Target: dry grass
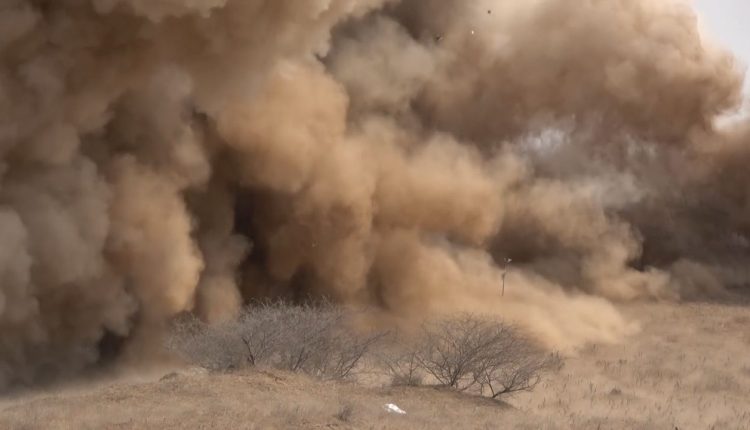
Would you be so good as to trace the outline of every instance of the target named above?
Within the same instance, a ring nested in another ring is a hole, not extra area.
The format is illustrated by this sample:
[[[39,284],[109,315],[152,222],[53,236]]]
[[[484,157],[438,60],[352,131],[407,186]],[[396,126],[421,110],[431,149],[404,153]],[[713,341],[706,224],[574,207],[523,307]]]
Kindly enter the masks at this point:
[[[351,383],[324,382],[301,375],[281,372],[242,372],[234,374],[184,373],[159,381],[169,370],[153,376],[150,381],[134,383],[119,382],[108,385],[0,400],[0,429],[250,429],[432,429],[436,428],[603,429],[750,429],[750,373],[750,343],[747,336],[750,308],[704,304],[686,305],[650,304],[625,307],[625,312],[642,323],[643,332],[619,345],[602,345],[587,348],[577,357],[570,358],[560,372],[541,382],[533,393],[523,393],[507,401],[512,407],[495,401],[432,388],[363,386]],[[405,416],[389,414],[382,407],[390,401],[408,412]]]
[[[232,374],[211,374],[183,375],[163,381],[132,385],[120,384],[77,395],[57,394],[6,405],[0,416],[0,428],[12,430],[29,429],[248,429],[307,429],[314,428],[425,429],[445,427],[461,428],[464,423],[481,423],[480,428],[494,428],[497,423],[510,422],[515,413],[497,402],[430,388],[367,388],[355,384],[318,380],[302,375],[278,371],[266,372],[249,371]],[[393,402],[409,412],[404,416],[390,414],[383,409],[384,404]]]
[[[749,308],[704,304],[677,305],[667,304],[642,304],[625,307],[626,314],[642,323],[643,329],[640,334],[619,345],[610,345],[584,349],[578,358],[567,360],[565,368],[556,378],[543,382],[535,393],[514,398],[512,403],[527,413],[555,420],[563,428],[615,428],[750,429],[750,375],[742,371],[750,364],[750,344],[744,338],[749,326],[745,322],[750,314]]]

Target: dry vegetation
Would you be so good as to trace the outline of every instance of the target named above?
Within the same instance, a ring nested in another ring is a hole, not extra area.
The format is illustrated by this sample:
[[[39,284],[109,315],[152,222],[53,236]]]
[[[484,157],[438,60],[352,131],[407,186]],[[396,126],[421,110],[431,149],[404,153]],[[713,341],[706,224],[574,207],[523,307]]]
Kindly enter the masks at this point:
[[[244,367],[283,370],[331,380],[354,379],[360,371],[385,374],[397,385],[419,385],[425,382],[461,392],[468,392],[493,398],[534,389],[547,371],[559,369],[562,361],[556,354],[548,355],[521,334],[519,330],[500,321],[466,314],[424,323],[418,332],[407,335],[385,332],[376,332],[353,328],[357,313],[328,304],[294,306],[279,302],[249,307],[235,320],[211,326],[191,317],[176,323],[167,346],[188,363],[213,371],[237,370]]]
[[[591,345],[565,361],[565,367],[543,379],[533,392],[520,393],[500,401],[434,387],[395,386],[390,383],[361,384],[313,378],[301,373],[250,368],[229,372],[213,372],[192,368],[180,370],[165,379],[169,369],[142,379],[92,383],[86,386],[0,400],[0,429],[183,429],[187,428],[258,429],[314,428],[369,429],[500,428],[545,429],[750,429],[750,412],[746,409],[750,398],[750,338],[747,331],[750,318],[750,307],[713,304],[674,305],[665,303],[631,305],[621,309],[632,319],[641,321],[642,332],[616,345]],[[402,416],[387,413],[382,405],[393,402],[408,413]],[[371,351],[375,360],[386,343]]]
[[[562,366],[562,359],[556,354],[547,355],[522,335],[516,328],[494,320],[483,319],[470,315],[461,315],[456,317],[425,323],[416,336],[396,339],[396,345],[381,352],[380,361],[394,384],[415,386],[425,381],[425,376],[443,386],[462,392],[470,392],[495,398],[523,391],[532,391],[548,371],[557,370]]]
[[[168,347],[188,362],[210,370],[226,371],[246,367],[263,367],[302,373],[327,379],[346,379],[358,369],[361,361],[370,349],[384,334],[356,331],[351,328],[351,314],[341,308],[329,304],[292,306],[281,303],[273,303],[247,308],[238,319],[216,325],[209,325],[191,317],[177,323],[168,342]]]

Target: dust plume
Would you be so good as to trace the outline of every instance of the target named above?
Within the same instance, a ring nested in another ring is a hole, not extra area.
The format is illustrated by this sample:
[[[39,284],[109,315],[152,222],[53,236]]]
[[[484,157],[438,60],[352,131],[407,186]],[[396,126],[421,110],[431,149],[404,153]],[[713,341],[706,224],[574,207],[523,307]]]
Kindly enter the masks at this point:
[[[746,285],[750,277],[750,199],[746,162],[750,157],[748,125],[715,126],[718,118],[742,104],[743,67],[702,33],[689,3],[679,0],[540,0],[521,2],[493,0],[7,0],[0,7],[0,386],[41,381],[80,371],[98,363],[108,346],[124,344],[123,356],[140,360],[171,318],[188,311],[214,322],[229,317],[249,300],[272,297],[299,299],[320,294],[345,303],[377,306],[390,315],[411,318],[460,309],[491,311],[518,321],[556,348],[618,339],[633,327],[618,314],[611,301],[685,298]]]

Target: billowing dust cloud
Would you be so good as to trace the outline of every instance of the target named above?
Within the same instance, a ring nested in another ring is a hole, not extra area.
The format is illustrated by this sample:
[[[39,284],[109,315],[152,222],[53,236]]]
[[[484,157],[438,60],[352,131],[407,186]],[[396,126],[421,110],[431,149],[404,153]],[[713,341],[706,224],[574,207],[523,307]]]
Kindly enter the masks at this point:
[[[253,298],[325,296],[340,302],[375,306],[392,315],[410,318],[459,309],[490,311],[520,321],[550,344],[562,347],[618,338],[631,328],[617,313],[611,301],[682,298],[744,285],[750,280],[750,170],[750,126],[715,127],[716,118],[741,104],[742,67],[703,35],[689,4],[678,0],[534,0],[5,0],[0,8],[0,385],[29,383],[96,365],[108,338],[128,339],[125,354],[138,355],[175,315],[192,311],[213,322],[228,317]],[[502,276],[507,268],[506,293],[501,297]]]

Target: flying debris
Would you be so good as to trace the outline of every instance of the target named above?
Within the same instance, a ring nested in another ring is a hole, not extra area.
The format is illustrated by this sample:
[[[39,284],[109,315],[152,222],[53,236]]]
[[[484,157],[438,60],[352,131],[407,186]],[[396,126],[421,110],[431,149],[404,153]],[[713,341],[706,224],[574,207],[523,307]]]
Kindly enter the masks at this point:
[[[502,279],[502,289],[501,296],[504,296],[505,292],[506,278],[508,271],[508,267],[513,260],[510,258],[505,258],[504,263],[505,261],[505,263],[501,277]]]

